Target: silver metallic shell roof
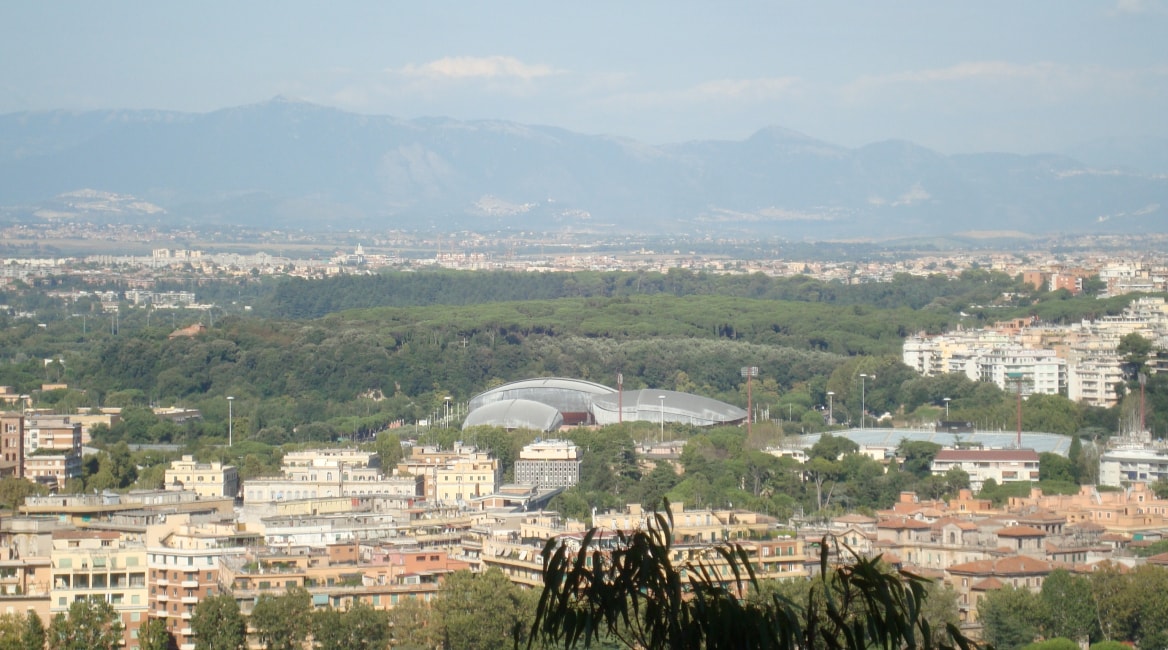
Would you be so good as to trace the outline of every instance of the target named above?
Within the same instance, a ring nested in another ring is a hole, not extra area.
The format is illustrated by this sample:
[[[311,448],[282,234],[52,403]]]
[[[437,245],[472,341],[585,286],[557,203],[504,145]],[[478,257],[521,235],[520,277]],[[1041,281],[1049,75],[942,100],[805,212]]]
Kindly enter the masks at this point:
[[[510,399],[493,402],[471,411],[465,419],[462,426],[463,430],[476,426],[495,426],[507,429],[527,429],[548,432],[557,431],[563,424],[563,416],[558,410],[551,406],[535,401],[520,399]]]
[[[546,377],[518,381],[499,386],[472,397],[469,403],[469,410],[472,414],[477,410],[491,403],[508,400],[528,400],[548,405],[563,413],[588,413],[594,395],[615,394],[615,389],[597,383],[575,379],[555,377]]]
[[[733,405],[709,398],[677,391],[644,389],[635,391],[626,391],[619,395],[615,393],[595,396],[592,401],[592,412],[595,422],[600,425],[613,424],[623,421],[671,422],[706,426],[737,423],[744,420],[747,414],[745,410]]]

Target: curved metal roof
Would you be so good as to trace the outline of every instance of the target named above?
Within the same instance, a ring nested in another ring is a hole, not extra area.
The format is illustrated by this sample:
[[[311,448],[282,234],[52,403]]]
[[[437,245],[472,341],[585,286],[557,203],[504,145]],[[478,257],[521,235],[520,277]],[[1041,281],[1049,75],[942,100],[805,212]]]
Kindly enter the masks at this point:
[[[462,426],[463,430],[476,426],[496,426],[508,429],[528,429],[549,432],[558,430],[563,424],[563,415],[556,409],[543,403],[522,399],[510,399],[491,403],[470,412],[465,419]]]
[[[1016,448],[1017,431],[980,431],[956,434],[945,431],[910,429],[868,428],[831,431],[832,436],[845,437],[862,446],[892,448],[898,446],[901,440],[935,442],[947,448],[959,443],[981,445],[986,449],[1005,449]],[[1072,437],[1053,433],[1023,431],[1022,436],[1022,448],[1033,449],[1038,452],[1052,452],[1066,457]],[[807,448],[814,445],[823,434],[808,434],[793,437],[792,445]]]
[[[745,410],[733,405],[713,399],[688,393],[665,390],[644,389],[596,396],[592,398],[592,414],[596,423],[602,425],[626,421],[673,422],[705,426],[736,423],[745,420],[747,414]]]
[[[597,383],[575,379],[556,377],[546,377],[528,379],[509,383],[489,390],[472,397],[469,403],[469,410],[472,414],[478,409],[495,402],[518,399],[534,401],[553,407],[562,413],[587,413],[593,396],[616,393],[615,389]]]

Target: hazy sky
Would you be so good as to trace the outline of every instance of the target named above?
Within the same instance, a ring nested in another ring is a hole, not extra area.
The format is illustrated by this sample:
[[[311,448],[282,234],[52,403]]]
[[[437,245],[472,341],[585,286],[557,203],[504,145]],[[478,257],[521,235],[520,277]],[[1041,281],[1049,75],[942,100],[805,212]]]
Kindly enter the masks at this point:
[[[654,144],[697,139],[740,139],[765,126],[780,126],[850,147],[896,137],[947,152],[1059,150],[1101,136],[1168,135],[1168,0],[913,2],[691,2],[687,1],[483,2],[119,1],[97,0],[48,2],[11,0],[0,4],[0,113],[42,109],[151,108],[204,112],[286,95],[359,113],[506,120],[631,137]]]

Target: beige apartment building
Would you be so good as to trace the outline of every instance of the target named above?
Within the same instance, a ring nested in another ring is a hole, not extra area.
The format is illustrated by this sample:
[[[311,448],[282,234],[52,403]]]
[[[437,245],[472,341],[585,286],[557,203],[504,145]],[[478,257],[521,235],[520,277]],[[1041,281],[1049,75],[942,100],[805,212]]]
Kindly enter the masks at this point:
[[[475,498],[495,493],[500,488],[501,470],[497,459],[491,458],[486,454],[476,454],[472,458],[458,458],[447,462],[445,466],[436,469],[436,500],[441,503],[451,503],[468,502]]]
[[[714,543],[764,537],[774,523],[773,519],[763,514],[740,510],[720,509],[698,509],[686,510],[681,502],[669,503],[672,518],[673,534],[676,540],[683,543]],[[599,528],[627,531],[648,528],[651,522],[655,525],[655,512],[644,509],[640,504],[630,504],[622,511],[598,513],[593,516],[593,525]]]
[[[395,475],[406,475],[421,476],[423,480],[423,496],[430,501],[438,500],[438,470],[445,467],[455,459],[464,458],[472,459],[489,458],[489,454],[478,452],[475,447],[456,443],[453,449],[441,449],[429,446],[415,447],[410,450],[410,455],[398,462],[394,471]]]
[[[54,453],[42,451],[25,456],[23,475],[28,480],[47,486],[51,489],[62,490],[69,479],[81,477],[81,456],[79,451],[73,451]]]
[[[173,635],[180,650],[193,650],[196,644],[190,621],[199,600],[218,594],[221,558],[227,556],[242,555],[246,550],[236,535],[236,527],[232,524],[192,524],[190,515],[171,515],[165,522],[147,527],[146,546],[149,592],[148,609],[150,617],[163,621],[168,631]]]
[[[173,461],[170,468],[165,473],[165,489],[170,490],[186,490],[193,491],[200,497],[238,497],[240,487],[237,467],[218,462],[202,463],[195,461],[193,455],[185,455],[179,460]]]
[[[24,447],[28,456],[40,450],[49,450],[63,452],[80,452],[82,444],[82,427],[80,423],[72,420],[70,416],[33,415],[26,418],[25,423],[25,438]]]
[[[132,649],[138,648],[137,631],[148,615],[147,558],[145,546],[125,542],[118,533],[95,531],[58,531],[53,533],[52,564],[52,587],[50,593],[50,614],[66,613],[73,601],[84,599],[101,599],[110,603],[121,618],[124,629],[124,647]]]

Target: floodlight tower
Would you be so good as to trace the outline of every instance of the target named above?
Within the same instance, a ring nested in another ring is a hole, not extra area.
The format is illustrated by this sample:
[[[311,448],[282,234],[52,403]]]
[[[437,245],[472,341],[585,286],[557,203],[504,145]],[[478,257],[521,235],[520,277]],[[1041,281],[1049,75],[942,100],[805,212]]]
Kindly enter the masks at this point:
[[[229,448],[231,448],[233,444],[233,406],[234,396],[227,396],[226,398],[228,402],[229,408],[229,419],[228,423],[229,433]]]
[[[752,405],[751,384],[752,378],[758,375],[758,367],[751,366],[749,367],[742,367],[740,370],[741,375],[747,379],[748,397],[747,419],[746,417],[748,432],[748,440],[751,434],[752,410]]]
[[[659,442],[663,442],[664,420],[664,402],[666,398],[665,395],[659,395],[660,407],[660,427]]]

